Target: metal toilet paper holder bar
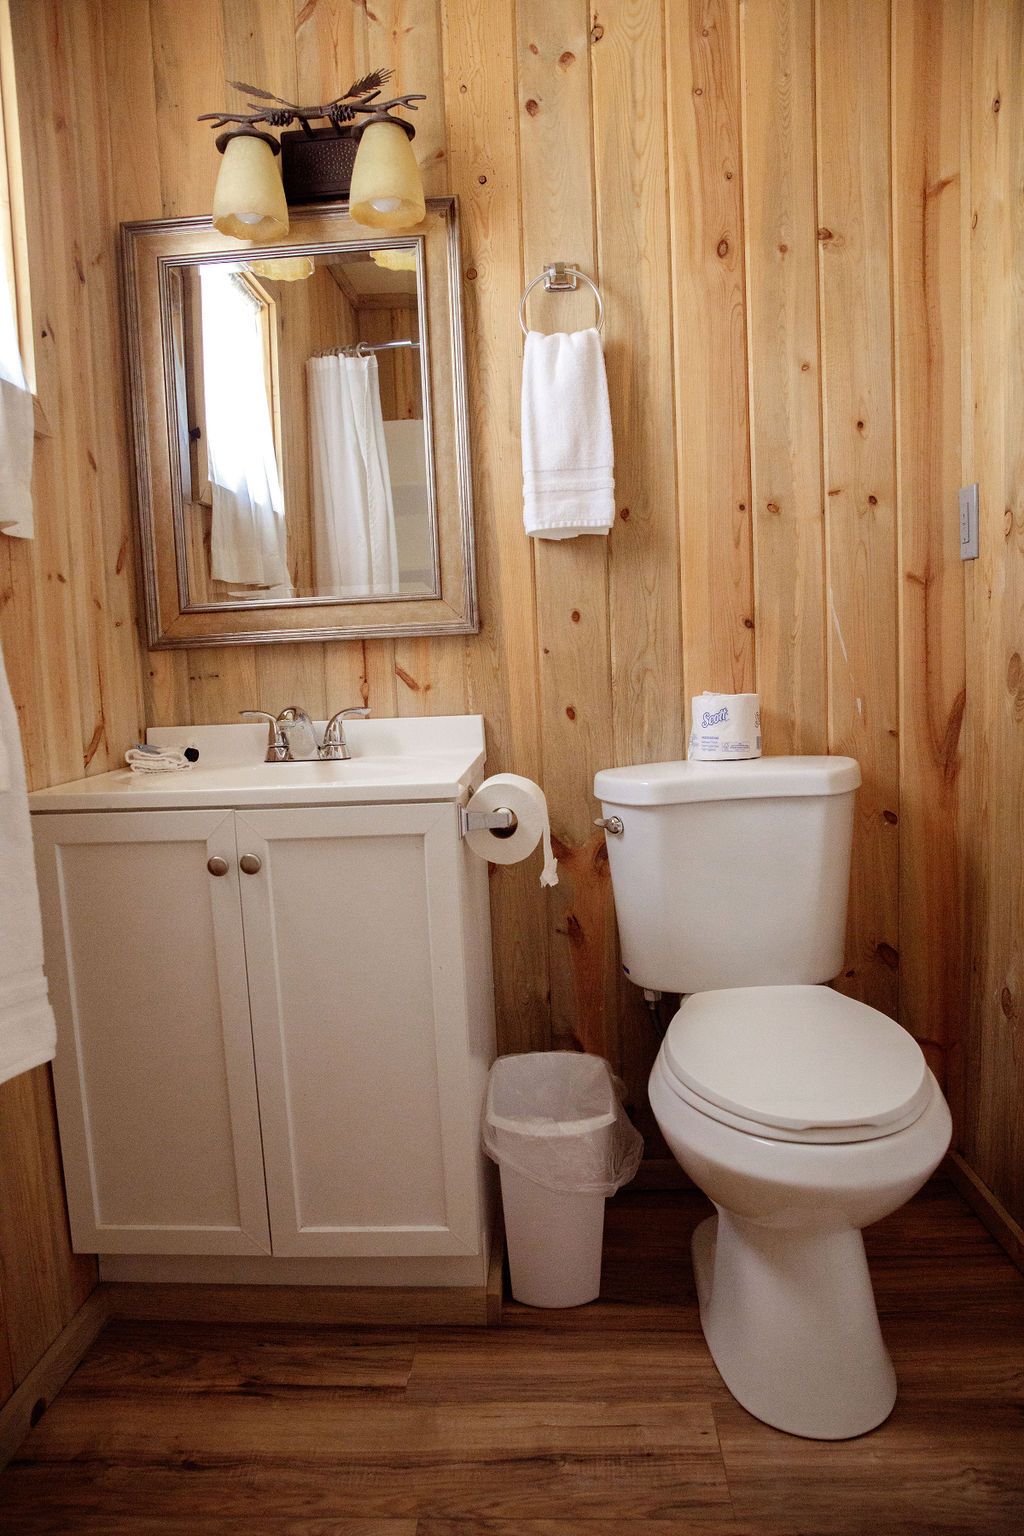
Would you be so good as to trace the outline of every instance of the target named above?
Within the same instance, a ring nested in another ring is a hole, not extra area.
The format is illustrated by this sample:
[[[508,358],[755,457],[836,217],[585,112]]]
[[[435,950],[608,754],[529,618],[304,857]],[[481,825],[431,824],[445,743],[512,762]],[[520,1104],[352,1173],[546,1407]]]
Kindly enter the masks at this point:
[[[481,830],[490,830],[494,832],[511,834],[518,826],[518,819],[511,809],[503,807],[496,808],[492,811],[473,810],[463,806],[459,806],[460,836],[465,837],[470,831]]]

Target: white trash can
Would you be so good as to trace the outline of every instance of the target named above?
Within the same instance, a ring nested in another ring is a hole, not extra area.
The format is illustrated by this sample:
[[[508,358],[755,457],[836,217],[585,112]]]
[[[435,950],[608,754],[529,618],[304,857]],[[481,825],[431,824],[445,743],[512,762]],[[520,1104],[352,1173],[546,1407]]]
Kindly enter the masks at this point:
[[[483,1149],[499,1164],[512,1292],[515,1300],[538,1307],[572,1307],[596,1299],[600,1289],[605,1199],[634,1176],[643,1151],[643,1139],[627,1118],[620,1099],[620,1087],[603,1058],[571,1052],[541,1052],[499,1058],[491,1068],[483,1120]]]

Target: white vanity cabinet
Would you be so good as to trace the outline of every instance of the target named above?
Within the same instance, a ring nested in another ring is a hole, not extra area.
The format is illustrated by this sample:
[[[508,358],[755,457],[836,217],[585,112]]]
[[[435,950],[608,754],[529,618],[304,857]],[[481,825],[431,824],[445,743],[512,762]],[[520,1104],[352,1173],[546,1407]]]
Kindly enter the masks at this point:
[[[487,1243],[485,1183],[479,1147],[479,1117],[486,1072],[493,1053],[486,867],[470,854],[460,832],[461,779],[448,798],[334,803],[322,787],[336,778],[348,796],[371,793],[347,764],[267,765],[263,799],[287,785],[293,802],[315,783],[318,803],[253,804],[260,791],[236,794],[242,804],[201,807],[202,774],[189,775],[190,806],[164,808],[176,787],[152,782],[145,790],[109,774],[112,808],[63,810],[59,792],[46,791],[33,802],[48,974],[59,1026],[54,1081],[75,1249],[109,1255],[272,1255],[274,1259],[419,1258],[482,1254]],[[89,788],[70,804],[102,805],[102,790]]]

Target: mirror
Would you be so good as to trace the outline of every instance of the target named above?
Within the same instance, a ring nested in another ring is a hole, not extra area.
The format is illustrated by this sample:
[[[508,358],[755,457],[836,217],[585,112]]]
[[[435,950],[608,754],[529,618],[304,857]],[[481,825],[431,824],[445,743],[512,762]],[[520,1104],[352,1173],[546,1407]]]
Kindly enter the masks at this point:
[[[243,248],[194,219],[123,226],[125,293],[134,420],[140,539],[150,646],[157,647],[350,635],[465,633],[476,628],[456,215],[453,198],[432,200],[423,227],[407,235],[375,235],[350,223],[345,204],[294,211],[288,241],[271,248]]]

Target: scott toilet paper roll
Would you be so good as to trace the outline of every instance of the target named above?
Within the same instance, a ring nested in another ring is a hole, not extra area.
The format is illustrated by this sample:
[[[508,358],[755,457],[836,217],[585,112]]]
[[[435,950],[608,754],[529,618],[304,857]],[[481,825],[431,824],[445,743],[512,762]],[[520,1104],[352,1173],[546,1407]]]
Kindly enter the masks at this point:
[[[467,813],[496,811],[503,808],[511,810],[516,818],[516,827],[510,832],[495,832],[486,828],[471,829],[466,833],[467,842],[474,853],[491,863],[506,865],[518,863],[530,855],[543,839],[544,861],[540,882],[544,887],[558,884],[557,865],[551,846],[549,820],[545,796],[537,784],[521,775],[502,773],[487,778],[472,796],[466,807]]]
[[[742,760],[761,757],[760,703],[758,694],[718,694],[706,692],[692,699],[692,723],[688,751],[689,759],[708,761]]]

